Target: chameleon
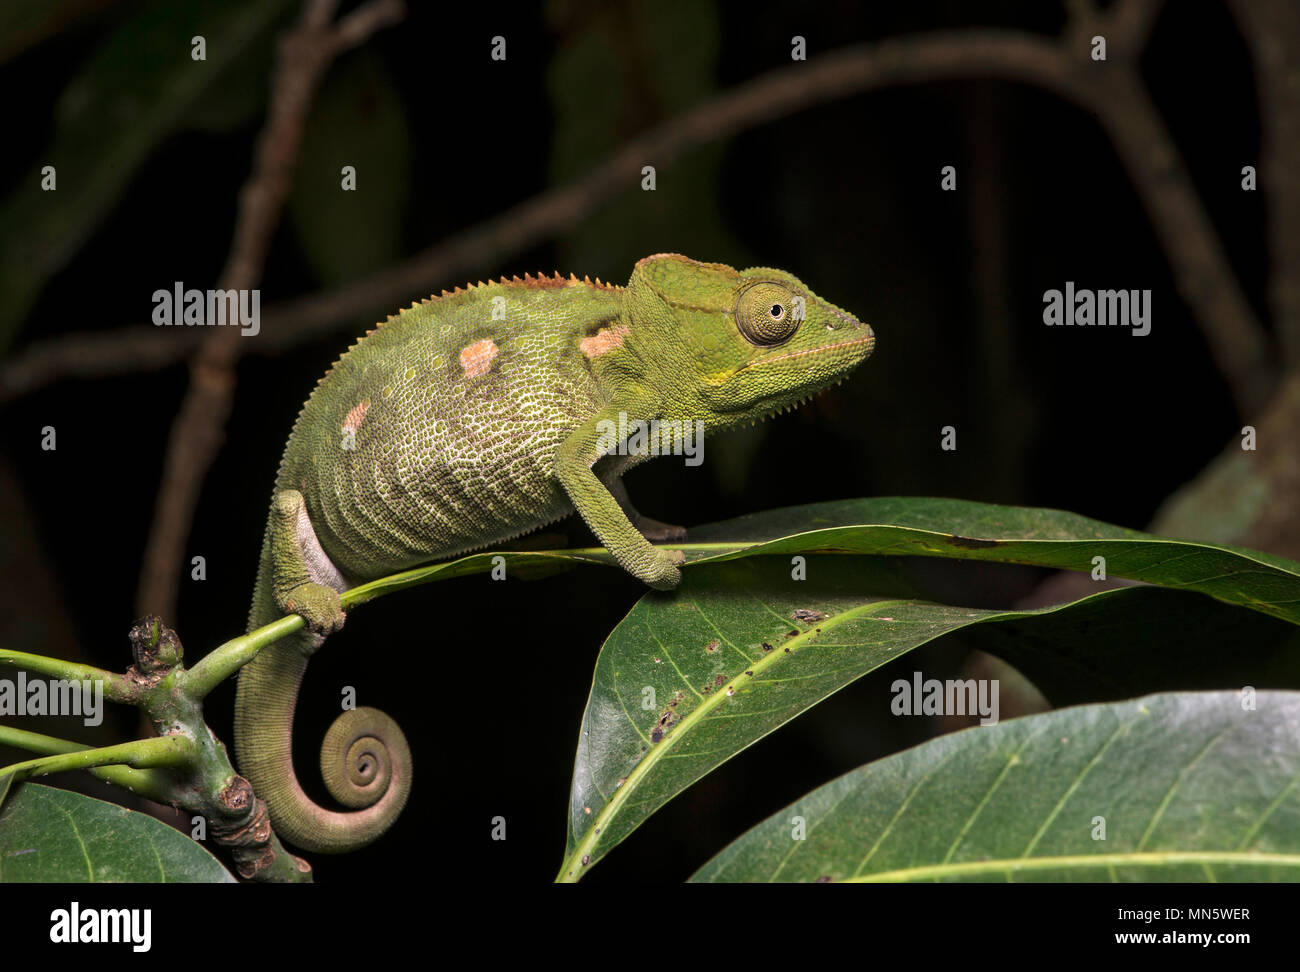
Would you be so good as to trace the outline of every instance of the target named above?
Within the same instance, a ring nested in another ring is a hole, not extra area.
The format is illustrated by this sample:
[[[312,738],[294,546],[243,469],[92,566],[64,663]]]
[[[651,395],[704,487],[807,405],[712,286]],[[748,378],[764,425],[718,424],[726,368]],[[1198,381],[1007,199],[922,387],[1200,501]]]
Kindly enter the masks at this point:
[[[819,297],[791,274],[771,268],[736,269],[675,254],[655,254],[637,262],[625,287],[558,274],[481,282],[414,303],[368,332],[345,352],[318,383],[297,417],[279,467],[261,551],[248,631],[296,612],[306,626],[264,649],[242,669],[238,682],[234,734],[238,766],[264,802],[278,835],[308,852],[333,853],[357,849],[380,836],[402,811],[412,784],[411,751],[397,723],[376,708],[347,709],[330,726],[321,749],[322,776],[343,811],[317,805],[301,788],[292,762],[292,726],[298,691],[309,657],[346,621],[339,594],[369,579],[508,541],[576,511],[621,567],[653,589],[677,586],[684,554],[651,541],[684,541],[685,530],[639,515],[619,477],[647,457],[644,450],[612,448],[608,429],[629,427],[630,420],[702,422],[710,432],[767,418],[840,381],[875,349],[872,327]]]

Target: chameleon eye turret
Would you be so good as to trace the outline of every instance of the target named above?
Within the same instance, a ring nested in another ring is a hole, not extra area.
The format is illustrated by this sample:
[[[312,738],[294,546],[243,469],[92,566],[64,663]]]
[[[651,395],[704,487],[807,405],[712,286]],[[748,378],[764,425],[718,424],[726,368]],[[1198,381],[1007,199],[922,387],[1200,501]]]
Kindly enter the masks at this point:
[[[800,325],[800,320],[794,309],[794,294],[781,283],[764,281],[750,285],[738,297],[735,313],[736,324],[743,335],[755,345],[773,346],[783,343],[791,338]]]

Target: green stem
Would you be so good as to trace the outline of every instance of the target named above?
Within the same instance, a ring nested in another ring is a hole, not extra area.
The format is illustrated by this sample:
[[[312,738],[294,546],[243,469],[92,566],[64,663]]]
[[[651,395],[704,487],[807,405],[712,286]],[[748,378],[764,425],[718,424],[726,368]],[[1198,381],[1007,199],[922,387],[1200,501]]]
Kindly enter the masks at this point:
[[[353,587],[341,594],[342,607],[346,610],[386,595],[439,580],[485,572],[491,568],[493,557],[508,553],[518,565],[535,559],[539,566],[555,562],[566,565],[576,561],[597,561],[610,564],[616,563],[604,548],[575,548],[570,550],[531,552],[486,552],[396,573]],[[184,675],[184,690],[191,699],[200,700],[254,658],[262,649],[302,627],[303,621],[300,615],[287,615],[261,628],[225,642],[207,655]],[[722,545],[729,549],[736,545]]]
[[[122,765],[110,765],[90,768],[90,772],[96,777],[161,803],[167,803],[170,799],[170,789],[158,772],[148,769],[135,769]],[[89,750],[89,745],[7,726],[0,725],[0,744],[41,754],[63,754]]]
[[[198,749],[187,736],[174,735],[140,740],[92,749],[79,749],[40,757],[0,768],[0,776],[11,775],[15,781],[69,770],[84,769],[114,765],[125,765],[139,769],[187,765]]]
[[[85,744],[24,730],[9,726],[0,725],[0,744],[43,754],[58,754],[92,748]]]
[[[0,649],[0,665],[7,665],[69,681],[97,681],[102,683],[104,696],[111,701],[123,703],[133,703],[137,695],[136,686],[122,676],[94,667],[33,654],[4,649]]]
[[[245,635],[230,640],[213,650],[182,676],[182,689],[191,699],[200,700],[252,659],[265,647],[301,628],[305,622],[300,615],[288,615]]]

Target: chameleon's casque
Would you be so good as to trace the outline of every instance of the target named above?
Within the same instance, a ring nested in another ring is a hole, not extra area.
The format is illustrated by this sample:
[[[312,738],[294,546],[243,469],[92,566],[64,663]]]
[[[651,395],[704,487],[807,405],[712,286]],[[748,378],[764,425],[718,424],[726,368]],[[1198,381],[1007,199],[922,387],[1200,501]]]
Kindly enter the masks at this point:
[[[291,729],[298,688],[309,656],[344,620],[338,593],[368,579],[506,540],[577,510],[621,566],[651,586],[664,589],[678,584],[680,556],[649,541],[682,539],[685,531],[638,516],[618,477],[646,456],[602,453],[601,430],[620,419],[702,421],[707,432],[771,416],[838,380],[873,351],[871,327],[820,298],[787,272],[763,268],[742,271],[663,253],[639,261],[626,288],[569,277],[514,278],[445,293],[393,316],[349,349],[319,383],[294,424],[277,478],[248,629],[253,630],[287,613],[301,613],[309,629],[266,648],[240,675],[234,736],[240,769],[267,804],[276,832],[295,845],[320,853],[354,849],[378,837],[400,813],[411,784],[411,756],[398,726],[373,708],[347,711],[331,727],[322,750],[322,768],[330,793],[350,810],[336,812],[316,805],[301,791],[291,763]]]

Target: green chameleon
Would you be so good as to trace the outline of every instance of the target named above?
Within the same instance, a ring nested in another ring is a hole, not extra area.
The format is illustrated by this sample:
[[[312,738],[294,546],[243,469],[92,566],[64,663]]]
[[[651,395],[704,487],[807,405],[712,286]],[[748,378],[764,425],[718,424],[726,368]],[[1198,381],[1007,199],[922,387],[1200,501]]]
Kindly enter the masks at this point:
[[[368,579],[505,541],[576,511],[624,569],[653,588],[669,589],[679,584],[682,553],[653,546],[651,540],[681,541],[686,531],[642,517],[631,507],[619,476],[648,456],[610,447],[608,429],[634,420],[701,422],[711,431],[772,416],[842,378],[874,350],[871,327],[818,297],[789,273],[766,268],[736,269],[661,253],[638,261],[626,288],[557,276],[482,283],[413,305],[370,332],[346,352],[319,383],[295,422],[278,474],[260,559],[249,631],[291,612],[304,616],[307,628],[268,647],[243,669],[238,685],[234,734],[240,769],[266,803],[276,832],[301,849],[323,853],[353,850],[377,838],[400,814],[411,785],[411,758],[404,736],[393,721],[374,708],[344,711],[327,733],[320,757],[326,786],[347,811],[322,808],[305,795],[294,773],[291,754],[292,718],[308,658],[345,620],[339,593]]]

